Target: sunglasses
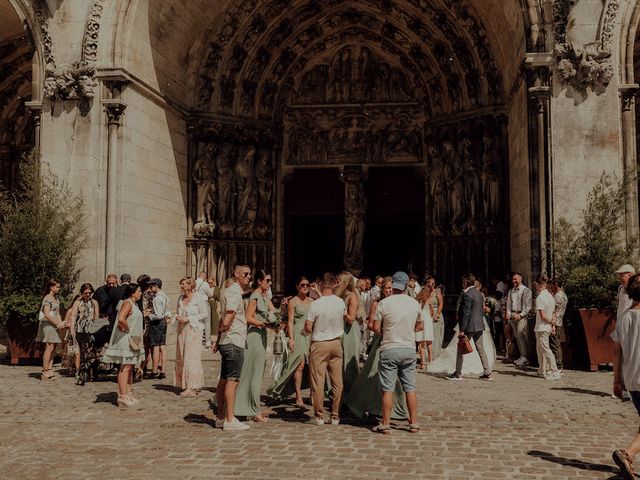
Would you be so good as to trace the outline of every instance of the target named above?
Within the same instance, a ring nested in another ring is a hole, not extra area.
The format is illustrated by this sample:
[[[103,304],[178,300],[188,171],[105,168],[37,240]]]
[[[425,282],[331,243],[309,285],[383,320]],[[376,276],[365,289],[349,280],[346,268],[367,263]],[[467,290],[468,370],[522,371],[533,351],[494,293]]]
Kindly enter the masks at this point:
[[[242,272],[242,274],[244,277],[248,277],[251,276],[251,272]]]
[[[302,283],[298,285],[301,287],[308,287],[311,285],[308,283]]]

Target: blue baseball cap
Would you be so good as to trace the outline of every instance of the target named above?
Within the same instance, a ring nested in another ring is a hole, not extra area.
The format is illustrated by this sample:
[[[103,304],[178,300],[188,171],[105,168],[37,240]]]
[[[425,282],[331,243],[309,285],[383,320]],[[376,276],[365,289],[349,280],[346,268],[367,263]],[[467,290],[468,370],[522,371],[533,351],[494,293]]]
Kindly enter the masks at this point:
[[[392,280],[392,288],[395,290],[402,290],[404,291],[409,280],[409,276],[403,271],[398,271],[393,275]]]

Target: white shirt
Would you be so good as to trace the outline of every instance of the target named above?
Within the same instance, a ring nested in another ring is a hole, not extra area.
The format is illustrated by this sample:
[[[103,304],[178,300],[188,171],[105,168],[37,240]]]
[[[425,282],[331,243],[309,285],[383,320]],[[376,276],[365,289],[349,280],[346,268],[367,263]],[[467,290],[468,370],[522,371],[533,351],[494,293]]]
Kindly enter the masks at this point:
[[[618,300],[617,317],[618,322],[627,309],[628,310],[632,306],[633,302],[629,296],[626,289],[623,285],[620,285],[618,289],[617,300]]]
[[[333,340],[342,337],[344,333],[344,316],[346,313],[346,306],[344,301],[335,295],[323,296],[311,303],[306,320],[313,323],[313,329],[311,337],[312,342]]]
[[[393,348],[415,348],[415,329],[416,323],[422,323],[422,315],[419,303],[413,298],[407,295],[401,294],[395,294],[385,298],[379,302],[377,311],[382,322],[382,331],[383,335],[380,350],[381,351]]]
[[[640,310],[628,309],[619,317],[614,331],[611,335],[612,339],[621,345],[623,356],[622,370],[625,386],[628,391],[640,391]]]
[[[195,282],[196,288],[196,292],[204,297],[205,301],[206,301],[214,295],[213,289],[209,286],[208,282],[201,278],[197,278]]]
[[[380,288],[375,284],[367,293],[364,303],[365,312],[368,318],[370,314],[372,303],[380,298]]]
[[[543,289],[538,295],[535,302],[536,306],[536,322],[534,330],[536,332],[551,332],[552,325],[543,321],[540,312],[543,311],[547,320],[551,321],[552,319],[555,307],[555,301],[552,295],[547,289]]]
[[[234,282],[231,286],[225,289],[222,294],[221,301],[221,315],[224,319],[227,311],[232,311],[236,313],[229,329],[220,333],[218,345],[232,344],[244,349],[246,345],[247,325],[245,314],[245,304],[242,297],[243,291],[238,283]]]

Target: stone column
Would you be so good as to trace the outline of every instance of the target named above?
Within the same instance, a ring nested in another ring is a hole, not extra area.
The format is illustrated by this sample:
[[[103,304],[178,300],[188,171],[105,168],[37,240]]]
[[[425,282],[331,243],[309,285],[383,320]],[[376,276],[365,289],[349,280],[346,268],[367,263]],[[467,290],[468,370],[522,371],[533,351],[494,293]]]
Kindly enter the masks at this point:
[[[118,249],[117,240],[117,190],[118,178],[119,138],[119,130],[122,123],[123,115],[126,105],[122,100],[117,99],[103,100],[103,106],[107,115],[108,133],[107,164],[107,184],[106,207],[106,228],[105,251],[105,273],[115,273],[117,270],[117,263],[116,258]]]
[[[553,275],[553,252],[552,247],[553,229],[552,180],[550,143],[550,100],[551,88],[545,85],[529,87],[529,93],[531,100],[531,120],[530,125],[534,128],[530,138],[533,143],[531,147],[530,164],[532,242],[532,273],[534,277],[540,274]]]
[[[622,147],[622,159],[623,177],[626,183],[625,214],[626,233],[627,241],[637,237],[639,230],[638,175],[638,171],[636,141],[635,97],[640,89],[639,84],[626,84],[619,86],[621,105]]]

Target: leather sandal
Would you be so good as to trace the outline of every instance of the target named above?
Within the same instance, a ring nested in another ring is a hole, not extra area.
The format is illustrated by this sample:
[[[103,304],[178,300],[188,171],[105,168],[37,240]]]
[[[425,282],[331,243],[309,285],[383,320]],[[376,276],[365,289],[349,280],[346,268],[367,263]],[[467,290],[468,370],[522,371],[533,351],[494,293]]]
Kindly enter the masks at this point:
[[[51,369],[46,369],[48,370],[42,370],[40,378],[42,381],[51,380],[55,380],[56,376],[55,375]],[[46,374],[46,372],[50,372],[50,374]]]
[[[389,434],[391,433],[391,429],[390,425],[386,425],[380,424],[376,426],[373,429],[374,432],[384,434]]]
[[[624,449],[620,449],[613,452],[612,457],[613,461],[617,464],[620,469],[620,473],[622,477],[626,480],[634,480],[635,476],[634,471],[632,465],[633,461],[626,451]]]
[[[417,423],[415,424],[410,424],[409,427],[409,432],[412,433],[418,433],[420,429],[420,427]]]

